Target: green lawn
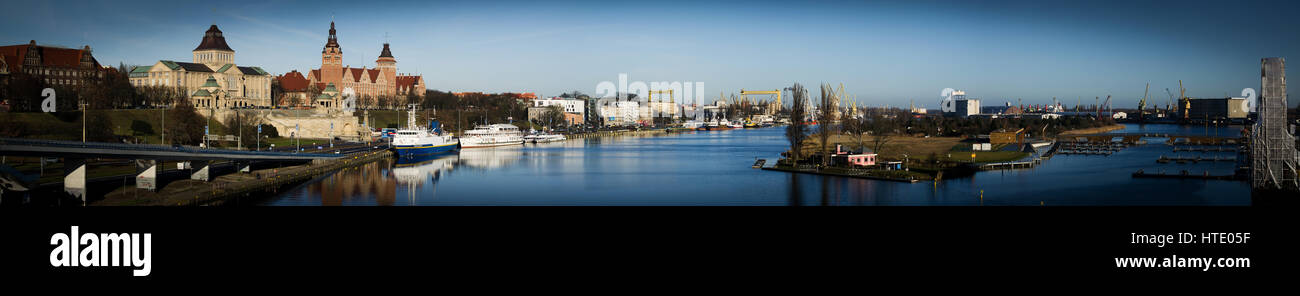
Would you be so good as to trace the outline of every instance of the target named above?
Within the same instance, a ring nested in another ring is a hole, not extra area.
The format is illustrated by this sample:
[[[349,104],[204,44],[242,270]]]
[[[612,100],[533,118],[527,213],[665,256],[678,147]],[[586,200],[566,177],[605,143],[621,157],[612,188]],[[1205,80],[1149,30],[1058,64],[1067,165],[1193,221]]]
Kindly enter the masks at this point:
[[[28,112],[14,113],[0,113],[0,117],[8,120],[12,119],[25,124],[30,135],[24,138],[74,141],[81,140],[83,128],[82,117],[79,111],[63,112],[57,116],[53,113]],[[147,144],[159,144],[162,130],[161,120],[162,114],[160,110],[148,110],[121,109],[117,110],[91,110],[89,115],[105,114],[109,117],[110,126],[106,127],[94,126],[85,126],[89,129],[104,128],[112,129],[114,135],[135,137]],[[216,134],[222,134],[226,127],[213,119],[211,133]]]
[[[277,147],[292,147],[296,144],[295,139],[288,137],[282,137],[278,138],[271,138],[261,144],[263,144],[263,149],[268,148],[270,144],[274,144]],[[299,139],[303,147],[309,147],[312,143],[327,144],[329,141],[329,139],[323,138],[303,138]]]

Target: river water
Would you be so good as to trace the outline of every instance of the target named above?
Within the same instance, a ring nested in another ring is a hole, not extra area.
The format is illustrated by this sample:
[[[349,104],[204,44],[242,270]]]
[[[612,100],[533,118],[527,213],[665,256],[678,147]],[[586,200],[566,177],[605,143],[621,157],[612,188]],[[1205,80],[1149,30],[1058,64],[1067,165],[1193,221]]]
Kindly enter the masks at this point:
[[[842,205],[1250,205],[1250,188],[1246,182],[1167,179],[1133,179],[1130,174],[1140,169],[1151,172],[1232,174],[1235,162],[1156,163],[1158,156],[1233,157],[1234,152],[1176,152],[1161,138],[1147,138],[1148,144],[1131,147],[1107,156],[1058,155],[1031,169],[979,172],[972,176],[935,182],[907,183],[765,171],[749,167],[760,157],[773,162],[788,146],[781,127],[724,131],[682,133],[651,137],[623,137],[576,139],[565,142],[463,150],[458,154],[414,160],[384,160],[323,176],[265,199],[267,205],[309,206],[326,205]],[[1241,127],[1204,127],[1131,124],[1115,132],[1142,132],[1193,135],[1237,135]]]

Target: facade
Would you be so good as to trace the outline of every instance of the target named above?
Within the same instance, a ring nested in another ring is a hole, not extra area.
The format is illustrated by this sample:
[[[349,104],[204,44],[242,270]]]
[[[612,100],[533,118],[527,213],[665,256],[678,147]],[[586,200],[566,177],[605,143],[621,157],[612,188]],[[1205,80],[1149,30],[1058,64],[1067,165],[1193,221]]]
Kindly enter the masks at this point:
[[[869,153],[864,151],[856,152],[848,149],[842,145],[836,145],[836,150],[831,156],[832,162],[837,165],[841,165],[855,167],[868,167],[876,165],[878,155],[874,153]]]
[[[648,103],[641,108],[641,118],[653,118],[657,117],[670,118],[679,118],[679,109],[675,103],[669,102],[656,101]]]
[[[47,84],[57,86],[75,86],[83,84],[89,79],[96,79],[104,77],[101,66],[93,56],[89,46],[77,49],[48,46],[39,46],[34,39],[27,44],[22,45],[0,46],[0,78],[5,84],[8,78],[14,74],[22,73],[38,77],[44,80]]]
[[[312,92],[310,88],[310,81],[300,72],[295,70],[276,77],[276,78],[283,92],[276,102],[276,106],[288,107],[305,106],[314,102],[310,97]],[[297,102],[295,104],[290,102]]]
[[[980,104],[980,100],[976,99],[968,99],[964,91],[957,90],[952,93],[950,98],[941,102],[942,110],[944,116],[965,118],[973,115],[980,114],[981,110]]]
[[[598,107],[599,115],[605,119],[605,125],[629,125],[637,123],[639,119],[639,102],[633,101],[613,101],[605,103]]]
[[[228,46],[222,32],[213,24],[205,33],[201,42],[192,52],[192,62],[178,62],[167,60],[161,60],[151,66],[143,66],[132,69],[129,78],[131,84],[135,86],[150,86],[181,87],[191,94],[191,101],[196,107],[217,109],[255,107],[269,107],[273,105],[271,94],[271,83],[273,76],[258,67],[237,66],[234,62],[236,52]]]
[[[999,144],[1024,143],[1024,129],[1010,130],[1005,130],[995,131],[990,133],[989,137],[990,143],[995,145]]]
[[[320,89],[325,89],[329,84],[333,84],[339,90],[352,89],[358,97],[367,98],[373,100],[381,96],[394,96],[410,94],[423,97],[426,86],[422,77],[418,75],[406,75],[398,73],[396,67],[397,62],[391,51],[388,43],[384,43],[382,51],[376,62],[377,66],[372,69],[350,67],[343,64],[343,52],[337,39],[335,25],[331,21],[328,40],[321,53],[321,67],[310,71],[307,78],[310,84],[314,85]],[[373,106],[375,101],[360,103]]]
[[[965,98],[961,99],[955,100],[955,110],[952,114],[959,117],[967,117],[981,113],[980,112],[980,100],[976,99],[966,99]]]
[[[1245,119],[1248,113],[1247,100],[1242,98],[1214,98],[1210,99],[1189,99],[1185,102],[1188,107],[1179,109],[1187,114],[1179,114],[1180,118],[1186,118],[1190,120],[1214,120],[1237,119]]]
[[[554,98],[533,100],[531,105],[534,107],[546,107],[556,105],[561,106],[566,113],[585,114],[585,107],[586,101],[577,99],[566,99],[555,97]]]

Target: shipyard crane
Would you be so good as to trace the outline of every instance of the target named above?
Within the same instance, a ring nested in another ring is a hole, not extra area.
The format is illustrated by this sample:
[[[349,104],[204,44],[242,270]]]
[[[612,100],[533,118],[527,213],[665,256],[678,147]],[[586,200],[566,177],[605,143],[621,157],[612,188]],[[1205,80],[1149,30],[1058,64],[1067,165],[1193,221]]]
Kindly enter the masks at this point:
[[[1107,98],[1102,104],[1098,105],[1098,110],[1100,110],[1100,107],[1104,105],[1105,106],[1106,106],[1108,111],[1110,114],[1110,116],[1114,116],[1113,110],[1110,104],[1111,98],[1109,94]],[[1100,117],[1100,112],[1098,117],[1099,119]]]
[[[647,101],[647,105],[650,109],[650,112],[654,115],[655,121],[659,121],[662,116],[664,111],[662,99],[662,94],[668,94],[670,100],[669,105],[670,118],[672,117],[671,113],[676,109],[675,107],[674,89],[667,89],[665,90],[652,90],[648,91]],[[653,102],[654,94],[660,94],[659,108],[657,108]],[[655,122],[656,126],[659,122]]]
[[[1146,100],[1149,94],[1149,83],[1147,83],[1146,90],[1144,91],[1144,95],[1142,99],[1140,101],[1138,105],[1138,114],[1140,120],[1145,112]]]
[[[1173,101],[1174,96],[1170,90],[1168,89],[1170,88],[1165,88],[1165,90],[1168,96],[1168,98],[1166,106],[1166,112],[1171,111],[1172,111]]]
[[[1183,114],[1183,119],[1187,121],[1190,108],[1190,99],[1189,101],[1185,94],[1186,89],[1184,88],[1181,80],[1179,80],[1180,88],[1179,103],[1181,110]]]
[[[776,108],[773,110],[769,107],[768,113],[773,114],[777,114],[782,107],[781,96],[781,90],[765,91],[748,91],[741,89],[741,97],[748,99],[748,95],[775,95],[776,99],[775,104]]]

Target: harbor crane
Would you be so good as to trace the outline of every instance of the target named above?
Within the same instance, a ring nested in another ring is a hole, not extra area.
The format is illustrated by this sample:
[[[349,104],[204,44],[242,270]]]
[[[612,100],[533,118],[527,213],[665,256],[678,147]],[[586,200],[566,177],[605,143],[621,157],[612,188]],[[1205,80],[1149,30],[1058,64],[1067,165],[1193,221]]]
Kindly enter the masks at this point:
[[[1170,88],[1165,88],[1165,90],[1168,96],[1168,98],[1166,106],[1166,112],[1172,111],[1173,101],[1174,96],[1170,90],[1168,89]]]
[[[1180,87],[1179,104],[1180,111],[1183,113],[1183,119],[1187,121],[1190,108],[1190,100],[1186,97],[1185,93],[1186,89],[1184,88],[1181,80],[1179,80]]]
[[[674,89],[667,89],[665,90],[649,90],[647,98],[647,104],[654,115],[656,122],[660,120],[658,118],[662,117],[663,111],[663,107],[655,108],[653,103],[653,99],[655,94],[660,94],[660,105],[662,105],[662,94],[668,94],[669,98],[670,114],[673,113],[676,108],[671,106],[676,106],[675,102]],[[658,122],[654,123],[658,125]]]
[[[1101,118],[1100,110],[1104,104],[1107,108],[1108,112],[1111,112],[1111,116],[1113,116],[1113,110],[1110,106],[1111,97],[1109,94],[1107,98],[1103,103],[1101,103],[1096,106],[1097,118]]]
[[[776,114],[782,106],[782,95],[780,90],[764,91],[748,91],[741,89],[741,97],[747,99],[749,95],[775,95],[776,100],[775,102],[776,110],[771,110],[770,106],[768,112],[772,114]]]
[[[1149,94],[1149,83],[1147,83],[1146,88],[1145,92],[1144,90],[1144,95],[1140,101],[1138,105],[1138,113],[1139,119],[1140,121],[1142,117],[1145,112],[1146,100]]]

